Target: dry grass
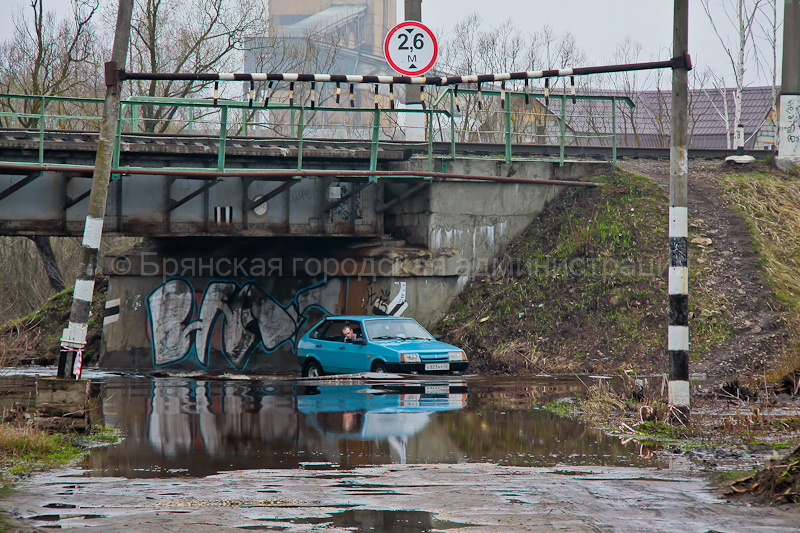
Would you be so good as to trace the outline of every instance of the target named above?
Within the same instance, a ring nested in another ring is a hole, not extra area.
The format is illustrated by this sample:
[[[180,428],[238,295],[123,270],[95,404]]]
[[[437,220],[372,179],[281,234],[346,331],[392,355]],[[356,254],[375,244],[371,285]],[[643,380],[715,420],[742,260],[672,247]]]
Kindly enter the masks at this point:
[[[786,503],[800,503],[800,448],[798,448],[784,460],[773,462],[754,474],[731,484],[725,495],[730,496],[747,495],[765,503],[777,504]]]
[[[15,475],[37,469],[63,464],[73,459],[79,455],[79,450],[70,443],[68,437],[59,434],[51,435],[45,432],[26,425],[22,426],[2,424],[0,428],[0,467],[3,473],[3,478],[7,474]]]
[[[744,215],[750,226],[752,237],[770,282],[779,298],[786,306],[787,320],[793,332],[792,344],[787,346],[782,364],[775,369],[771,378],[776,380],[794,370],[800,369],[800,274],[800,188],[800,180],[794,177],[769,173],[752,173],[748,174],[728,174],[721,178],[729,195]]]
[[[625,400],[623,396],[614,389],[608,380],[601,379],[589,387],[586,400],[582,402],[581,406],[582,414],[582,419],[592,424],[607,422],[610,418],[617,418],[624,412],[625,406]]]

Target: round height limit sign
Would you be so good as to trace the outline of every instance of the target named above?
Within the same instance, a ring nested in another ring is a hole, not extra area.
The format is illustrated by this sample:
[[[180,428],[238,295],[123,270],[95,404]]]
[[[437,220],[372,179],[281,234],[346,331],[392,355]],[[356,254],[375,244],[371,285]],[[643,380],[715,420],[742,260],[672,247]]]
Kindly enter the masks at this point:
[[[401,74],[408,76],[418,76],[424,74],[431,69],[437,59],[438,51],[438,43],[431,30],[421,23],[414,21],[406,21],[397,25],[389,31],[384,43],[384,54],[391,67]]]

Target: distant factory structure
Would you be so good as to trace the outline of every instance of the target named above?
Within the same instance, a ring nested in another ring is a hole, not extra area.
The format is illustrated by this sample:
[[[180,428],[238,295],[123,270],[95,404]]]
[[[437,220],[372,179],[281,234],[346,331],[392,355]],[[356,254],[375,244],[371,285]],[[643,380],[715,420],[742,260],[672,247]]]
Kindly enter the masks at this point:
[[[244,72],[278,72],[380,75],[394,74],[383,55],[383,42],[390,29],[396,24],[396,0],[269,0],[270,24],[261,35],[253,37],[244,48]],[[317,84],[312,95],[309,84],[290,85],[286,82],[273,84],[259,83],[255,85],[256,98],[263,101],[268,98],[274,104],[288,104],[309,109],[312,101],[318,106],[335,105],[336,91],[334,84]],[[371,123],[372,118],[365,115],[327,112],[304,117],[305,135],[327,137],[359,137],[360,126]],[[256,122],[279,135],[291,135],[292,128],[287,125],[300,120],[292,112],[272,109]],[[374,97],[371,87],[355,86],[353,96],[355,107],[369,107]],[[339,105],[343,107],[349,106],[349,87],[343,83]],[[251,87],[245,86],[245,94]]]

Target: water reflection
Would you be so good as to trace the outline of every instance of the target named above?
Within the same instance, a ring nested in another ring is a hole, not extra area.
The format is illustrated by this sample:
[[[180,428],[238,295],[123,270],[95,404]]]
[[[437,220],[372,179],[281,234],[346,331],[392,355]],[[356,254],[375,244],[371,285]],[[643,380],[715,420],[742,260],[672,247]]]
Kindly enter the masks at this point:
[[[256,382],[156,379],[148,382],[112,379],[106,385],[104,408],[106,424],[119,427],[127,437],[120,445],[91,453],[87,463],[96,475],[121,475],[129,477],[176,475],[202,476],[225,470],[253,468],[283,468],[333,466],[350,467],[370,464],[451,462],[465,459],[454,448],[452,441],[439,424],[431,424],[431,416],[438,412],[464,408],[468,391],[464,381],[444,381],[433,384],[369,384],[312,386],[285,382]]]
[[[329,469],[393,463],[419,463],[490,462],[509,465],[539,466],[568,465],[669,466],[657,455],[648,457],[650,452],[634,441],[623,442],[598,430],[540,409],[550,400],[582,394],[586,386],[577,379],[549,378],[488,378],[426,382],[329,383],[168,378],[136,378],[116,376],[101,378],[101,416],[93,416],[93,423],[119,428],[126,437],[119,445],[93,450],[87,458],[88,475],[137,477],[202,476],[230,470],[284,468]],[[34,378],[17,376],[0,381],[0,391],[7,389],[4,402],[29,400],[35,388]]]

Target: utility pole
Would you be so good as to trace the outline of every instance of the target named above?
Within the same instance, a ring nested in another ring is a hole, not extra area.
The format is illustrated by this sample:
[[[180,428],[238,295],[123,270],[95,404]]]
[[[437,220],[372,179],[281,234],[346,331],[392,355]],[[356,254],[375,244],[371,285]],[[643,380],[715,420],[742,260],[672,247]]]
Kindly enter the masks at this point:
[[[130,36],[133,0],[119,0],[119,6],[111,60],[105,64],[105,74],[106,92],[95,164],[82,244],[82,256],[74,289],[72,306],[68,327],[63,330],[57,377],[79,378],[83,347],[85,346],[99,252],[102,234],[115,138],[119,119],[121,89],[118,83],[117,70],[125,68]]]
[[[690,67],[688,53],[688,0],[674,0],[673,58],[684,58],[684,62],[673,67],[672,80],[670,159],[669,255],[669,316],[668,320],[669,398],[670,418],[689,425],[690,389],[688,363],[689,357],[688,308],[688,116],[688,71]]]
[[[789,170],[793,167],[800,167],[800,0],[785,0],[784,17],[784,29],[781,92],[779,109],[780,117],[780,133],[779,156],[775,161],[777,166],[784,170]]]
[[[407,113],[405,124],[408,128],[406,135],[407,140],[425,141],[425,115],[422,113]],[[406,85],[405,90],[406,107],[413,109],[422,109],[421,94],[421,90],[419,85]],[[409,20],[422,22],[422,0],[405,0],[404,11],[405,20]]]

